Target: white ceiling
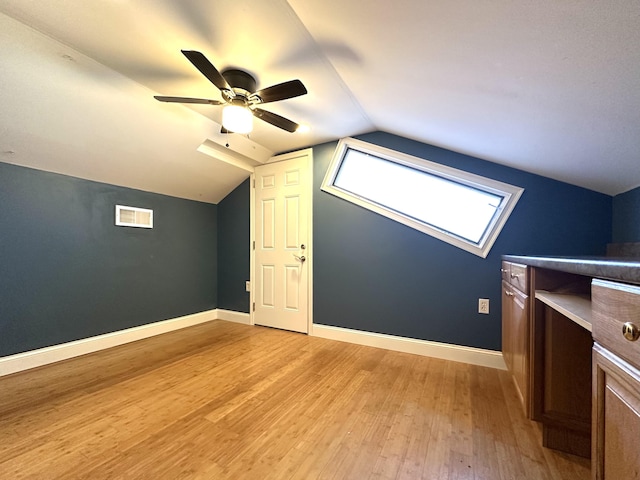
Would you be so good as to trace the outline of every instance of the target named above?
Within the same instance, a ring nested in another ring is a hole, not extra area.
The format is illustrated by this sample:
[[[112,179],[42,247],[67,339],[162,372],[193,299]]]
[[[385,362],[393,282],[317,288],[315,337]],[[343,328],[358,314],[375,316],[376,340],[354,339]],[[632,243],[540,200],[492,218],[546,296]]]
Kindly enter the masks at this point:
[[[215,0],[57,0],[0,0],[0,122],[0,161],[186,198],[216,203],[248,176],[252,166],[265,161],[269,156],[368,131],[381,130],[614,195],[640,185],[640,1],[540,0],[531,3],[502,0],[322,0]],[[182,55],[180,49],[199,50],[219,69],[237,66],[257,76],[259,88],[298,78],[306,85],[309,94],[263,107],[311,128],[308,132],[290,134],[258,120],[250,136],[219,134],[221,107],[168,104],[153,100],[155,94],[221,99],[220,94]]]

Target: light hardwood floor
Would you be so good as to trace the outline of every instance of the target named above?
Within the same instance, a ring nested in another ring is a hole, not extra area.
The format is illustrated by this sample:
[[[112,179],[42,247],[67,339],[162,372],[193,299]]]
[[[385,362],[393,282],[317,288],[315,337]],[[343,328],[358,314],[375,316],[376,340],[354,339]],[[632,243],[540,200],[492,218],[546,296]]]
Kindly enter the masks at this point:
[[[509,375],[504,371],[343,343],[265,328],[216,321],[0,379],[0,479],[8,479],[340,479],[589,479],[589,461],[541,448],[540,429],[524,417]]]

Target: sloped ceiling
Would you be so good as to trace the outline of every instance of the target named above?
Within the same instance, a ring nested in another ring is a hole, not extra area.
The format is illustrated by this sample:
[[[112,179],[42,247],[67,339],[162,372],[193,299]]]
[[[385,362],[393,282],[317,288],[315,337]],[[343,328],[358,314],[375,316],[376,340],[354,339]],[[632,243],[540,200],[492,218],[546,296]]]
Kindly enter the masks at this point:
[[[387,2],[382,0],[321,1],[285,0],[138,0],[62,1],[0,0],[0,103],[0,161],[186,198],[216,203],[248,176],[251,168],[273,155],[372,130],[382,130],[613,195],[640,186],[640,1],[594,2],[590,0],[521,2],[457,0]],[[218,91],[180,54],[181,49],[200,50],[220,69],[236,66],[256,75],[260,88],[297,78],[307,86],[308,95],[264,106],[269,110],[310,127],[308,132],[287,133],[256,119],[250,136],[219,134],[221,107],[166,104],[152,99],[156,94],[221,99]]]

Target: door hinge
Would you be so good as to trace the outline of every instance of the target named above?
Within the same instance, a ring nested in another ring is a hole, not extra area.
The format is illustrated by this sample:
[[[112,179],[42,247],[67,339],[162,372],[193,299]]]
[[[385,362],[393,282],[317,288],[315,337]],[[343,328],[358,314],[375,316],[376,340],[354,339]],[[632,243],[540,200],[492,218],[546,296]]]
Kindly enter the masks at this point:
[[[253,312],[255,312],[256,306],[255,302],[253,302]]]
[[[254,239],[253,244],[253,250],[255,250],[256,244]]]
[[[256,185],[255,178],[253,180],[253,187],[254,189]]]

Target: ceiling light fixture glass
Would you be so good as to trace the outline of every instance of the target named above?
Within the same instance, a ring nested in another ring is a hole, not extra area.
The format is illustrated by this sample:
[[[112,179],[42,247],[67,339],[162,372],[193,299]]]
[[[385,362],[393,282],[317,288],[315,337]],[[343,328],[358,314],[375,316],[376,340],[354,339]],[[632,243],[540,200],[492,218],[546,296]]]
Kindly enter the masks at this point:
[[[253,115],[250,109],[242,104],[231,104],[224,106],[222,114],[222,126],[228,131],[240,134],[246,134],[251,132],[253,127]]]

